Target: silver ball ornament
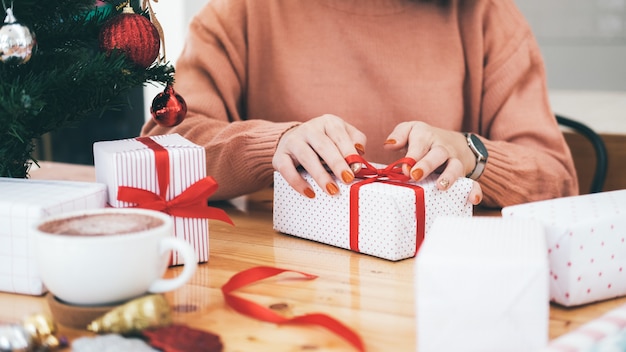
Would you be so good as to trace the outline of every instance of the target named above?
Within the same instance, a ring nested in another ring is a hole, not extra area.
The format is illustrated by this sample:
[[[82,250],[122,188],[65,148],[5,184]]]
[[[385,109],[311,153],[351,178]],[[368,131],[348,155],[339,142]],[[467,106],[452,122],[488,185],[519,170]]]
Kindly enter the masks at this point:
[[[34,33],[26,26],[19,23],[14,16],[11,8],[6,10],[7,14],[4,23],[0,29],[0,61],[1,61],[7,64],[16,65],[23,64],[29,61],[36,46],[36,41]]]

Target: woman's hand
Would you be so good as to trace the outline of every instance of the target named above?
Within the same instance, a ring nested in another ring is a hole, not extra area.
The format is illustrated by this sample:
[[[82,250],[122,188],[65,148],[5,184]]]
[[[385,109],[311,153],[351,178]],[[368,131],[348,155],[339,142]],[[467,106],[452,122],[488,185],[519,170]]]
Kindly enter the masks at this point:
[[[337,194],[339,190],[333,179],[325,167],[326,166],[336,175],[340,175],[343,182],[348,183],[353,182],[354,174],[344,157],[356,153],[363,154],[366,142],[366,138],[364,134],[337,116],[327,114],[322,116],[312,119],[285,132],[279,140],[272,162],[274,169],[280,172],[283,177],[295,190],[311,199],[316,195],[306,180],[302,178],[296,168],[301,165],[313,178],[319,186],[331,195]]]
[[[464,177],[472,171],[476,165],[476,159],[467,144],[467,140],[462,133],[433,127],[425,123],[415,121],[413,122],[404,122],[397,125],[385,142],[385,148],[393,150],[407,149],[406,156],[417,160],[416,164],[410,169],[405,165],[404,172],[417,182],[434,172],[441,173],[437,181],[437,188],[443,190],[447,189],[460,177]],[[478,183],[474,182],[473,187],[469,195],[469,201],[475,205],[480,203],[483,197],[482,190]]]

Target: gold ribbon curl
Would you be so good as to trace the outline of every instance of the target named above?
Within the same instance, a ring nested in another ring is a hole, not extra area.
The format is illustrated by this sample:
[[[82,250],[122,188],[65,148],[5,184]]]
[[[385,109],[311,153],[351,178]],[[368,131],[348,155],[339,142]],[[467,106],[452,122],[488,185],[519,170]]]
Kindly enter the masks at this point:
[[[163,29],[160,23],[156,17],[155,13],[149,0],[143,0],[142,5],[142,11],[148,9],[150,19],[153,24],[157,30],[159,34],[161,46],[160,44],[160,51],[162,55],[159,56],[158,61],[160,63],[166,62],[166,55],[165,38]],[[152,0],[157,4],[158,0]]]

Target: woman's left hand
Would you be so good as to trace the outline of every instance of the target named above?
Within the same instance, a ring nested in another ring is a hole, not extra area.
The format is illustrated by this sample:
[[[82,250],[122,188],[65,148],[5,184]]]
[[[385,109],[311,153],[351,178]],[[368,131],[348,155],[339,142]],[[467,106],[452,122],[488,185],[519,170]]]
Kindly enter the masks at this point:
[[[476,158],[468,146],[466,138],[462,133],[455,131],[440,129],[418,121],[398,123],[385,142],[385,148],[395,150],[406,148],[406,156],[415,159],[416,163],[410,170],[405,165],[404,172],[414,180],[419,181],[434,172],[440,173],[437,182],[438,189],[443,190],[447,189],[460,177],[464,177],[472,171],[476,165]],[[468,200],[475,205],[480,203],[483,197],[482,190],[479,184],[475,180]]]

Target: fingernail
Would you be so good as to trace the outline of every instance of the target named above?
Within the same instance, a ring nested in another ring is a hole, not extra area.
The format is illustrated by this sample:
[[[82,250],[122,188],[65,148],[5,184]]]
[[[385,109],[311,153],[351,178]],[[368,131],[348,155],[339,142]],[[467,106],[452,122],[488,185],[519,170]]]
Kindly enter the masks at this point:
[[[355,148],[359,154],[359,155],[363,155],[365,154],[365,150],[363,145],[359,143],[358,143],[354,145]]]
[[[333,183],[329,183],[326,185],[326,189],[330,195],[334,195],[338,193],[339,191],[338,186]]]
[[[398,142],[394,139],[389,139],[384,142],[385,145],[390,144],[392,145],[397,143]]]
[[[442,189],[444,189],[444,190],[448,188],[450,184],[450,181],[446,178],[441,178],[443,179],[439,180],[439,183]]]
[[[345,170],[344,170],[341,175],[343,182],[347,184],[352,182],[354,180],[354,176],[349,171]]]
[[[362,164],[360,163],[353,163],[349,165],[354,174],[356,174],[361,170],[362,166]]]
[[[482,197],[478,195],[477,194],[474,198],[474,204],[476,205],[480,204],[481,200],[482,202]]]
[[[306,196],[311,199],[315,198],[315,192],[310,188],[306,188],[304,191],[305,196]]]
[[[424,173],[422,169],[418,168],[417,168],[411,172],[411,176],[414,180],[418,181],[419,180],[423,177]]]

